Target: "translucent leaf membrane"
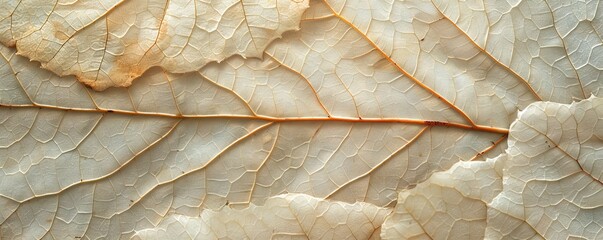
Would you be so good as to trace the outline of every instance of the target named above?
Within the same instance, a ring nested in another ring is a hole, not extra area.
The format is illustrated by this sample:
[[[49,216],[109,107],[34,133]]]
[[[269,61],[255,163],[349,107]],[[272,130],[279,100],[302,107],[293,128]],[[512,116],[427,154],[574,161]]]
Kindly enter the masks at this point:
[[[601,193],[603,170],[597,162],[603,154],[603,124],[603,99],[593,97],[570,105],[540,102],[532,104],[520,113],[517,121],[511,126],[506,153],[484,162],[459,162],[448,171],[436,173],[412,190],[401,191],[394,214],[390,215],[382,227],[382,237],[386,239],[459,239],[565,239],[569,238],[598,239],[602,237],[601,219],[597,217],[602,213]]]
[[[309,4],[307,0],[297,1],[291,0],[266,2],[251,0],[205,1],[168,0],[102,1],[78,1],[74,2],[35,0],[14,1],[10,0],[0,8],[0,40],[3,44],[11,46],[15,45],[21,54],[42,63],[43,67],[49,69],[59,75],[75,75],[81,81],[97,90],[103,90],[109,87],[120,86],[127,86],[149,68],[159,66],[170,72],[184,72],[193,71],[212,61],[221,61],[236,54],[246,57],[261,57],[263,51],[270,42],[280,37],[282,33],[291,30],[297,30],[300,17]]]

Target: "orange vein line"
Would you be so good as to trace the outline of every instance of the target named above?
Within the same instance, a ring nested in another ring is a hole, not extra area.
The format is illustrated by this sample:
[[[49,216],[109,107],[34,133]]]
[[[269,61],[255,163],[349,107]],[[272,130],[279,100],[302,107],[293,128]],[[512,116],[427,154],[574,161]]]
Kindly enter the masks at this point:
[[[87,28],[91,26],[101,19],[106,18],[109,13],[118,7],[125,2],[126,2],[126,0],[122,0],[122,1],[116,3],[104,12],[91,21],[82,26],[80,29],[76,29],[73,34],[73,35],[69,36],[64,42],[60,44],[61,46],[48,61],[43,61],[47,63],[48,63],[53,60],[62,49],[68,41],[69,41],[76,35]],[[54,9],[53,7],[53,12],[50,13],[48,19],[49,19],[51,14],[55,13]],[[45,26],[48,22],[47,20],[42,26]],[[19,49],[18,45],[16,49]],[[61,75],[57,73],[57,75],[61,76]],[[107,31],[108,33],[108,28]]]
[[[584,86],[581,80],[576,67],[569,55],[567,46],[566,45],[566,41],[561,35],[556,27],[553,27],[553,28],[557,34],[563,45],[563,50],[564,48],[565,55],[570,63],[576,75],[577,80],[580,85],[582,92],[583,98],[587,99],[587,95],[584,89]],[[547,6],[551,14],[551,19],[552,19],[554,23],[556,23],[555,16],[554,12],[550,5],[546,0],[545,3]]]
[[[99,177],[90,179],[82,180],[69,185],[58,191],[35,195],[24,199],[20,201],[0,194],[1,196],[14,201],[20,203],[20,205],[34,199],[42,197],[57,195],[77,185],[88,183],[95,182],[105,179],[120,170],[127,165],[142,153],[146,151],[160,142],[168,136],[175,130],[177,126],[179,126],[180,121],[177,121],[166,133],[156,140],[149,144],[144,148],[142,149],[132,157],[121,165],[120,167],[115,169],[109,173]],[[92,133],[92,129],[91,131],[87,136]],[[32,189],[32,193],[34,192]]]
[[[279,139],[281,128],[279,124],[277,130],[277,131],[272,145],[269,152],[268,153],[261,163],[259,167],[258,167],[254,170],[249,170],[245,172],[249,172],[254,173],[254,180],[250,190],[247,202],[231,202],[230,205],[235,204],[247,204],[251,203],[255,188],[257,185],[258,172],[264,167],[267,161],[271,158],[275,148],[277,144],[276,144]]]
[[[11,57],[10,59],[6,58],[4,55],[0,54],[7,64],[5,64],[9,67],[15,78],[15,79],[19,85],[24,94],[30,102],[35,104],[35,102],[28,92],[19,78],[19,76],[18,72],[14,69],[12,64],[11,63],[12,58],[17,54],[16,50]]]
[[[325,112],[328,116],[331,116],[332,115],[327,109],[324,105],[319,96],[316,89],[314,87],[308,79],[299,72],[298,72],[290,67],[290,66],[284,64],[273,56],[268,53],[265,52],[265,55],[270,57],[271,59],[280,64],[280,66],[281,66],[290,71],[293,72],[298,75],[307,82],[308,85],[313,92],[317,100],[321,107]]]
[[[430,126],[427,126],[422,129],[411,139],[410,140],[388,156],[382,161],[376,165],[369,171],[368,171],[345,183],[341,186],[335,190],[324,197],[325,199],[329,198],[334,194],[336,193],[344,187],[358,180],[367,176],[374,171],[383,165],[391,159],[401,151],[405,149],[411,144],[417,140],[429,127]]]
[[[92,109],[70,108],[51,106],[38,104],[16,105],[8,105],[0,104],[0,107],[17,108],[45,108],[59,110],[69,110],[85,112],[103,112],[130,115],[152,116],[161,117],[167,117],[179,119],[190,118],[196,118],[200,119],[205,118],[225,118],[242,119],[261,120],[273,122],[317,122],[321,121],[330,122],[347,122],[370,123],[402,123],[419,125],[432,126],[451,127],[478,131],[504,134],[508,134],[509,130],[507,129],[490,126],[476,125],[478,124],[471,125],[460,123],[438,121],[432,120],[401,118],[371,118],[335,117],[281,117],[241,115],[181,115],[162,113],[140,112],[136,112],[120,110],[100,109]]]
[[[559,143],[555,142],[549,135],[538,130],[538,129],[531,125],[525,122],[523,119],[520,118],[516,121],[520,122],[529,127],[536,132],[547,138],[550,143],[554,144],[554,148],[558,149],[560,151],[565,155],[575,161],[578,167],[582,173],[589,177],[595,182],[600,183],[598,184],[603,185],[603,181],[599,179],[592,175],[594,173],[585,170],[581,164],[579,160],[579,156],[575,157],[570,154],[564,149],[559,146]]]
[[[101,59],[100,59],[98,68],[96,74],[95,78],[98,79],[100,71],[102,70],[102,68],[104,61],[105,55],[106,57],[108,43],[110,31],[109,33],[109,26],[108,22],[106,18],[104,18],[105,22],[105,29],[106,27],[105,39],[103,49],[103,53]]]
[[[161,31],[164,26],[163,25],[167,12],[170,2],[170,0],[166,0],[163,11],[163,14],[160,21],[159,20],[159,25],[157,29],[157,34],[152,45],[149,47],[139,59],[137,63],[136,62],[137,66],[153,48],[157,46],[157,43],[161,34]],[[109,34],[109,30],[107,26],[107,34]]]
[[[349,21],[335,11],[329,4],[325,2],[325,3],[334,15],[349,26],[359,34],[378,52],[388,61],[399,71],[418,85],[439,99],[452,108],[462,116],[468,123],[472,125],[476,125],[474,121],[462,110],[442,96],[434,90],[420,81],[405,70],[401,67],[392,59],[380,48],[359,29]]]
[[[245,7],[244,1],[240,1],[241,7],[245,21],[245,23],[246,27],[249,32],[250,38],[256,50],[260,50],[259,49],[256,43],[248,21],[246,12]],[[278,8],[276,8],[277,10],[278,12]]]
[[[150,189],[145,193],[140,196],[137,200],[132,202],[127,208],[121,211],[113,213],[110,218],[114,217],[114,216],[122,214],[130,209],[139,202],[143,200],[147,195],[152,193],[156,189],[166,184],[173,183],[179,179],[189,175],[195,172],[206,169],[209,165],[213,163],[216,159],[221,157],[225,152],[229,150],[233,147],[261,131],[269,127],[274,123],[270,122],[260,126],[252,130],[246,134],[236,139],[224,148],[208,161],[203,165],[177,176],[170,180],[158,183]]]
[[[468,161],[473,161],[477,159],[479,157],[490,151],[496,147],[496,146],[502,142],[507,138],[507,134],[503,135],[499,138],[499,139],[494,142],[491,143],[493,144],[489,146],[485,149],[478,153],[473,157]]]
[[[245,107],[255,116],[257,115],[256,111],[252,108],[248,101],[248,100],[245,99],[235,91],[233,89],[235,88],[235,84],[232,85],[232,88],[229,88],[220,84],[214,80],[208,77],[200,71],[194,72],[203,78],[203,79],[217,87],[233,94],[241,101],[245,103]]]
[[[179,105],[178,101],[177,101],[176,97],[172,83],[172,81],[169,76],[165,71],[162,71],[163,74],[167,81],[168,85],[169,86],[173,101],[174,101],[174,104],[179,115],[182,115],[182,112]]]
[[[443,18],[447,20],[460,32],[467,38],[472,45],[473,45],[483,53],[485,54],[492,60],[500,66],[507,70],[510,73],[516,78],[521,80],[521,81],[539,101],[542,101],[542,99],[538,93],[533,89],[529,82],[518,74],[512,69],[501,62],[480,46],[465,32],[457,26],[455,22],[442,13],[442,12],[431,0],[431,2],[434,7],[440,14]]]

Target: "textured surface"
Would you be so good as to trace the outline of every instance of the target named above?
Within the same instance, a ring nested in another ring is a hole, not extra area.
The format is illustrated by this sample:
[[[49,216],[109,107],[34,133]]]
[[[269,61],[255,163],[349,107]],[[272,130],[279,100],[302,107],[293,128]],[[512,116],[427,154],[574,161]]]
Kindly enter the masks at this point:
[[[503,190],[491,203],[492,209],[487,213],[493,224],[487,227],[486,234],[494,238],[510,236],[518,238],[531,234],[549,239],[563,239],[579,236],[586,239],[599,239],[603,237],[603,219],[597,216],[603,215],[602,188],[603,165],[600,164],[603,157],[603,98],[592,98],[572,105],[562,105],[554,103],[535,103],[519,114],[518,120],[512,125],[509,139],[508,158],[503,176],[508,176],[504,183]]]
[[[437,173],[413,190],[401,191],[394,214],[390,215],[382,227],[382,237],[386,239],[567,239],[571,238],[598,239],[603,237],[602,221],[600,217],[603,212],[601,176],[603,172],[600,161],[603,157],[603,98],[593,98],[569,105],[539,102],[531,105],[520,113],[517,121],[511,126],[507,153],[483,162],[459,162],[448,171]]]
[[[382,238],[387,239],[484,239],[485,228],[487,224],[488,203],[502,191],[502,169],[507,155],[503,154],[495,158],[477,162],[460,162],[456,164],[448,171],[436,173],[429,179],[412,190],[402,191],[399,196],[394,214],[390,215],[382,228]]]
[[[379,229],[386,216],[392,211],[365,203],[358,203],[352,204],[337,202],[331,202],[299,194],[277,195],[267,200],[264,206],[254,206],[241,210],[235,210],[226,206],[218,211],[206,210],[197,218],[178,215],[167,217],[156,229],[145,229],[138,232],[134,235],[134,239],[223,239],[227,238],[234,239],[285,239],[306,237],[310,239],[371,239],[379,237]]]
[[[299,19],[308,5],[308,0],[257,1],[253,0],[218,0],[211,1],[189,0],[146,0],[70,1],[24,0],[20,1],[2,0],[0,10],[0,41],[6,45],[16,45],[20,54],[42,63],[43,67],[49,69],[59,75],[75,75],[81,81],[97,90],[101,90],[115,86],[129,86],[131,82],[150,67],[159,66],[170,72],[186,72],[196,70],[211,61],[221,61],[235,54],[247,57],[260,57],[268,44],[286,31],[298,29]]]
[[[144,22],[151,32],[161,32],[156,22],[144,20],[149,14],[127,14],[114,21],[109,17],[119,12],[151,11],[171,24],[178,6],[200,3],[196,1],[165,1],[154,8],[135,0],[112,3],[20,0],[0,3],[0,26],[2,41],[16,44],[16,48],[0,45],[0,235],[2,239],[129,238],[138,232],[169,228],[170,224],[187,218],[199,225],[199,217],[214,218],[210,211],[242,211],[253,219],[267,202],[286,194],[328,205],[361,202],[370,208],[387,209],[408,205],[404,218],[418,214],[409,237],[442,230],[438,238],[456,238],[538,233],[545,237],[595,236],[598,222],[586,220],[597,207],[578,205],[577,199],[595,196],[596,184],[584,188],[584,195],[571,195],[575,189],[544,192],[531,176],[509,168],[510,180],[494,178],[510,160],[483,161],[507,151],[509,160],[540,153],[520,148],[524,143],[537,149],[528,127],[511,134],[520,140],[506,139],[520,109],[524,117],[550,111],[553,115],[528,123],[545,135],[564,139],[570,134],[585,135],[569,122],[591,124],[589,142],[567,142],[568,154],[586,154],[581,168],[596,179],[601,150],[595,147],[602,128],[593,116],[578,113],[585,105],[566,113],[544,107],[601,95],[600,55],[600,5],[596,2],[570,4],[560,1],[521,1],[510,3],[499,1],[314,1],[308,2],[273,1],[297,13],[282,22],[272,21],[275,7],[243,1],[195,11],[218,10],[213,26],[222,34],[236,29],[226,27],[227,19],[249,26],[269,22],[268,27],[292,20],[289,33],[269,33],[264,46],[252,55],[206,47],[192,52],[203,62],[185,70],[173,70],[193,65],[181,59],[185,50],[172,61],[153,55],[163,44],[145,45],[150,51],[145,55],[122,52],[120,56],[141,64],[140,75],[130,86],[94,91],[81,82],[83,74],[102,75],[96,67],[105,66],[96,56],[60,57],[92,68],[73,68],[73,64],[55,62],[55,67],[74,71],[59,77],[47,63],[22,52],[54,48],[21,48],[20,42],[42,35],[46,20],[26,21],[27,17],[52,16],[54,20],[79,18],[129,27],[113,37],[126,37]],[[103,41],[77,43],[78,52],[105,51],[104,45],[117,42]],[[575,203],[581,214],[553,216],[564,201]],[[428,212],[408,199],[420,198],[438,205]],[[79,32],[74,22],[69,42],[93,30],[93,24]],[[199,55],[202,51],[230,55],[221,61]],[[422,185],[433,173],[447,170],[459,161],[476,161],[463,163]],[[251,17],[246,7],[263,10],[261,20]],[[574,171],[576,167],[565,162],[558,171]],[[247,50],[251,42],[231,39]],[[535,212],[517,213],[506,209],[524,208]],[[150,67],[158,64],[165,60],[175,67]],[[548,163],[534,163],[534,169],[546,169]],[[471,225],[476,225],[476,232],[458,230]],[[496,229],[509,222],[514,222],[512,229]],[[208,42],[189,38],[189,44],[204,44]],[[129,47],[149,41],[135,38]],[[378,227],[377,217],[363,219]],[[167,32],[175,44],[182,39]],[[489,217],[499,225],[485,226]],[[433,185],[445,192],[433,193]],[[531,198],[524,189],[533,188]],[[547,178],[553,169],[541,173]],[[476,209],[464,215],[462,209]],[[536,160],[525,158],[517,164]],[[550,102],[530,106],[540,100]],[[548,196],[543,201],[532,196]],[[387,231],[398,232],[400,225]],[[445,196],[459,197],[448,201]],[[443,219],[448,225],[436,224]]]

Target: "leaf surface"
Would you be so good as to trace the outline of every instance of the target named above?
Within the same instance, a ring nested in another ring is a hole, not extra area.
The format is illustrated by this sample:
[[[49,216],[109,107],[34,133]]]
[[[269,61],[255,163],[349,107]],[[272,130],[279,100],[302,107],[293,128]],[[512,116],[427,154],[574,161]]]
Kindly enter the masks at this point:
[[[308,5],[308,0],[261,1],[247,0],[209,1],[165,0],[142,0],[128,1],[124,0],[96,1],[67,1],[26,0],[22,1],[8,1],[0,11],[0,40],[4,45],[16,46],[20,54],[42,63],[42,67],[46,68],[59,75],[76,75],[78,79],[96,90],[103,90],[109,87],[126,87],[149,68],[159,66],[170,72],[187,72],[199,69],[206,64],[213,61],[222,61],[230,56],[237,54],[246,57],[261,57],[263,51],[270,42],[280,37],[283,32],[298,29],[299,19]]]
[[[378,237],[380,226],[391,210],[364,203],[357,203],[353,204],[327,201],[300,194],[289,194],[272,197],[262,206],[253,206],[240,210],[225,207],[217,211],[208,210],[203,212],[200,217],[190,217],[179,215],[169,216],[157,228],[141,230],[134,235],[133,239],[161,239],[174,238],[209,239],[238,238],[242,236],[249,239],[283,239],[287,238],[330,239],[338,238],[349,239],[373,239]]]
[[[447,171],[435,174],[415,188],[400,193],[394,214],[390,215],[382,227],[382,237],[386,239],[535,239],[567,239],[573,237],[588,239],[599,239],[603,233],[599,216],[603,208],[601,201],[601,178],[603,171],[599,163],[603,147],[601,122],[603,118],[603,99],[592,97],[578,103],[566,104],[536,102],[519,113],[518,118],[511,127],[506,153],[484,162],[460,162]]]
[[[100,92],[90,90],[74,76],[58,76],[9,47],[0,47],[0,202],[0,234],[4,238],[128,238],[145,229],[167,228],[178,219],[197,219],[209,210],[259,208],[280,194],[306,194],[300,198],[352,203],[363,202],[379,208],[391,208],[404,199],[399,197],[437,172],[446,170],[459,161],[480,160],[505,152],[510,124],[516,119],[518,111],[539,100],[565,103],[599,94],[600,83],[595,52],[602,40],[594,37],[600,26],[596,11],[583,15],[573,8],[549,0],[550,9],[531,1],[523,1],[501,12],[488,3],[466,6],[467,2],[395,1],[375,1],[311,1],[307,10],[289,9],[300,12],[293,29],[252,55],[223,57],[224,61],[203,57],[204,63],[180,72],[152,63],[139,72],[140,77],[127,88],[110,88]],[[492,162],[476,162],[457,167],[452,181],[443,187],[448,189],[464,181],[478,187],[481,182],[464,179],[472,171],[489,176],[497,171]],[[24,0],[17,4],[7,3],[0,29],[18,29],[11,19],[18,18],[20,6],[33,6],[34,1]],[[476,194],[462,200],[484,209],[491,209],[482,195]],[[575,13],[580,26],[593,32],[571,31],[564,24],[574,22],[563,18]],[[476,212],[462,224],[483,224],[485,217]],[[497,18],[531,22],[535,24],[494,24]],[[493,198],[499,190],[493,182],[483,191]],[[104,18],[135,1],[117,3]],[[157,9],[172,9],[179,1],[169,1]],[[467,234],[448,227],[444,236]],[[149,55],[134,55],[145,61],[160,61]],[[580,52],[568,42],[581,38]],[[55,14],[40,2],[38,11]],[[22,22],[19,28],[44,27]],[[449,209],[440,207],[433,211],[448,214]],[[99,6],[95,4],[78,10],[83,12]],[[57,8],[74,5],[59,1]],[[173,61],[185,67],[191,62]],[[451,192],[460,197],[463,188]],[[486,236],[481,231],[470,236]],[[435,202],[440,195],[429,197]]]

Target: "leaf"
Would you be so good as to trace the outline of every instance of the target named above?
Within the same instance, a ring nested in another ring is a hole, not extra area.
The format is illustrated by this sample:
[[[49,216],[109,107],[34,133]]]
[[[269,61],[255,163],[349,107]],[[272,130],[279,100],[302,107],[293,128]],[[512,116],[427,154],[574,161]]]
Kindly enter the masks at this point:
[[[217,239],[230,238],[234,239],[243,237],[249,239],[295,238],[297,236],[305,236],[311,239],[327,238],[360,239],[368,239],[378,236],[379,227],[390,210],[365,203],[358,203],[352,204],[337,202],[331,202],[311,197],[301,194],[287,194],[269,198],[263,206],[257,206],[251,205],[248,209],[236,210],[226,206],[218,211],[203,211],[200,217],[189,217],[180,215],[168,216],[156,229],[145,229],[138,232],[134,235],[134,239],[166,239],[175,237],[179,239],[191,238],[196,239]],[[355,227],[350,227],[351,223]]]
[[[167,0],[138,0],[130,1],[116,0],[102,1],[63,1],[25,0],[23,1],[9,1],[0,12],[0,40],[4,45],[16,46],[20,54],[41,62],[43,67],[48,69],[59,75],[75,75],[82,82],[97,90],[117,86],[126,87],[150,67],[159,66],[170,72],[187,72],[196,70],[212,61],[221,61],[235,54],[247,57],[260,57],[268,44],[284,32],[297,29],[301,15],[308,6],[308,0],[258,1],[252,0],[203,1]]]
[[[382,238],[387,239],[484,239],[485,228],[488,223],[487,214],[489,202],[502,191],[502,176],[505,154],[501,154],[495,158],[486,161],[468,162],[459,162],[447,171],[436,173],[412,190],[401,191],[393,214],[388,217],[382,228]]]
[[[271,196],[291,192],[351,202],[364,201],[381,206],[390,205],[395,199],[397,190],[420,182],[433,172],[444,169],[459,159],[460,153],[466,159],[476,155],[476,151],[461,152],[479,141],[485,149],[491,146],[488,139],[500,139],[501,133],[466,131],[467,126],[450,127],[410,124],[403,119],[381,120],[319,117],[301,118],[207,113],[211,108],[188,108],[183,104],[175,109],[190,109],[191,115],[182,116],[158,112],[137,112],[118,107],[125,105],[119,99],[135,99],[130,107],[162,110],[164,105],[154,101],[144,101],[149,95],[162,96],[160,89],[196,89],[183,84],[205,82],[213,89],[208,93],[229,94],[210,80],[202,77],[168,81],[160,71],[150,72],[128,90],[116,89],[100,93],[87,91],[73,78],[58,78],[4,48],[8,61],[3,70],[17,69],[18,74],[8,72],[2,95],[1,121],[3,128],[0,156],[4,156],[0,187],[5,207],[2,211],[2,237],[40,238],[45,235],[59,238],[76,236],[117,238],[129,236],[140,230],[157,226],[168,212],[192,217],[207,209],[219,209],[227,202],[231,205],[263,204]],[[425,146],[436,146],[437,152],[427,155],[420,151]],[[48,211],[28,215],[29,209],[44,209]],[[30,222],[42,218],[49,219],[40,225]],[[115,108],[95,108],[96,103],[103,106],[114,104]],[[233,111],[235,107],[219,108],[214,110]],[[208,102],[216,106],[222,97]],[[202,101],[203,95],[191,94]],[[239,99],[238,105],[249,103]],[[169,99],[177,99],[168,92]],[[347,175],[336,173],[345,170]]]
[[[483,162],[459,162],[448,171],[437,173],[416,188],[401,192],[394,214],[389,216],[382,227],[382,237],[386,239],[439,239],[446,238],[459,239],[565,239],[573,237],[588,239],[600,239],[603,235],[599,216],[603,210],[601,190],[603,170],[598,163],[603,147],[601,124],[603,117],[603,99],[593,97],[572,105],[540,102],[532,104],[520,113],[510,130],[507,153]]]
[[[564,26],[567,7],[557,7],[547,12],[540,5],[525,1],[505,13],[518,15],[510,19],[534,19],[542,29],[526,24],[512,24],[511,31],[519,34],[502,34],[496,26],[482,26],[483,35],[475,34],[465,15],[456,17],[442,3],[418,0],[388,2],[376,1],[313,1],[300,18],[299,31],[289,32],[268,45],[259,58],[247,58],[236,55],[179,73],[165,68],[151,67],[127,88],[110,88],[100,92],[92,91],[72,76],[57,76],[5,46],[0,49],[0,205],[0,236],[6,238],[129,238],[140,231],[167,225],[171,216],[196,219],[209,210],[219,211],[226,205],[239,209],[263,205],[275,196],[283,194],[306,194],[299,196],[350,203],[362,202],[382,208],[394,208],[400,191],[415,187],[435,172],[446,170],[459,161],[479,160],[498,155],[506,150],[508,129],[520,110],[539,100],[567,103],[599,92],[598,58],[576,51],[566,42],[581,37],[582,31],[559,35]],[[470,8],[489,19],[497,17],[488,4]],[[580,45],[595,50],[601,43],[600,39],[591,38]],[[597,30],[600,25],[595,11],[591,22],[584,18],[583,24]],[[489,47],[504,38],[513,43],[501,49]],[[7,21],[18,15],[0,11],[0,16],[8,16],[0,26],[8,29]],[[536,39],[518,33],[538,33]],[[587,62],[581,65],[574,57]]]

